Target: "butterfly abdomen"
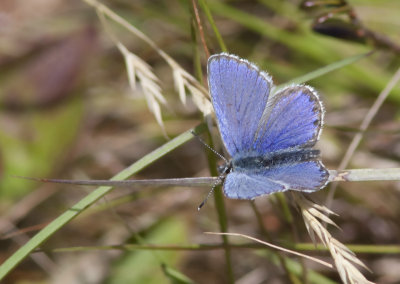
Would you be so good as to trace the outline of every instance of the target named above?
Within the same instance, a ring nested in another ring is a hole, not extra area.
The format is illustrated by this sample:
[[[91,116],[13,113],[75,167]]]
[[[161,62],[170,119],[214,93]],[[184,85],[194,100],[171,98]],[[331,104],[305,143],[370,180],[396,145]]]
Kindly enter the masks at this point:
[[[318,159],[320,151],[312,149],[292,149],[287,151],[276,153],[272,153],[266,156],[257,156],[251,155],[247,156],[243,156],[232,160],[232,171],[243,169],[248,170],[253,170],[271,168],[279,166],[304,162],[311,161]]]

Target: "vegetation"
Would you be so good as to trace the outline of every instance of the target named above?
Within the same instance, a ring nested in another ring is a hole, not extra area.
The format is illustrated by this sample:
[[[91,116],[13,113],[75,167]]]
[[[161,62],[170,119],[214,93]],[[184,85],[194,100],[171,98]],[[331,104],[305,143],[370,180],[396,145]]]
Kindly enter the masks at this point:
[[[2,111],[0,122],[1,217],[0,228],[2,239],[0,278],[9,283],[182,283],[337,283],[395,283],[400,281],[399,265],[399,193],[395,181],[398,171],[373,170],[398,167],[400,75],[399,3],[395,0],[252,1],[115,1],[78,0],[69,2],[33,1],[2,4],[5,26],[1,30],[0,74]],[[211,187],[83,187],[75,185],[36,182],[14,176],[51,177],[86,180],[103,179],[123,180],[132,176],[137,179],[181,178],[217,175],[217,158],[197,141],[191,133],[192,128],[219,152],[223,152],[218,130],[213,125],[212,110],[207,89],[205,64],[209,54],[228,51],[254,62],[273,76],[275,84],[308,83],[317,89],[326,107],[325,127],[318,145],[325,165],[330,169],[339,171],[352,168],[367,169],[351,173],[349,180],[360,180],[362,176],[379,176],[382,181],[332,183],[325,189],[313,194],[286,193],[259,198],[252,202],[225,199],[219,187],[201,211],[196,210]],[[277,250],[272,244],[324,260],[330,268],[308,258]],[[233,236],[209,234],[204,232],[232,232]]]

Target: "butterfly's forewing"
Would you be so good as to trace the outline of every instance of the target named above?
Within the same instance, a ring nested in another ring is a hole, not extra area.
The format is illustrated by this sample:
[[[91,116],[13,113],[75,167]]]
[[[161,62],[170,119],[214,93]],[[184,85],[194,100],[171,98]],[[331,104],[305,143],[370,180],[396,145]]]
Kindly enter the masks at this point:
[[[231,172],[226,178],[224,185],[224,192],[227,197],[238,199],[253,199],[256,197],[267,194],[289,190],[294,190],[306,192],[311,192],[319,190],[326,185],[329,175],[327,171],[320,161],[309,161],[305,162],[302,162],[290,164],[284,164],[280,166],[258,170],[257,172],[249,171]]]
[[[260,72],[256,66],[235,56],[222,53],[217,55],[211,56],[208,62],[208,79],[209,87],[222,139],[230,155],[233,157],[239,152],[250,150],[254,142],[254,138],[257,131],[258,125],[266,106],[272,82],[269,76],[265,72]]]
[[[302,85],[295,85],[286,88],[277,93],[269,100],[263,116],[259,123],[259,128],[255,138],[254,147],[257,153],[264,155],[268,153],[296,148],[312,147],[318,140],[322,125],[324,112],[323,107],[315,91],[310,87]]]

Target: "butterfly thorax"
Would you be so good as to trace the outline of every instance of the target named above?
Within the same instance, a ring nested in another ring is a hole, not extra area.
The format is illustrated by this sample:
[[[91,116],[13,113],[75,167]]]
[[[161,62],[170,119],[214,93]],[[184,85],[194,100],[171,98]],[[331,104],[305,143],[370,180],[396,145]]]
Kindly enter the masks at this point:
[[[264,156],[258,156],[251,153],[238,155],[232,159],[231,164],[231,171],[244,171],[253,170],[257,171],[257,169],[264,170],[267,168],[271,168],[284,165],[297,163],[311,161],[318,159],[320,151],[312,149],[303,149],[290,149],[289,150],[272,153],[270,153]]]

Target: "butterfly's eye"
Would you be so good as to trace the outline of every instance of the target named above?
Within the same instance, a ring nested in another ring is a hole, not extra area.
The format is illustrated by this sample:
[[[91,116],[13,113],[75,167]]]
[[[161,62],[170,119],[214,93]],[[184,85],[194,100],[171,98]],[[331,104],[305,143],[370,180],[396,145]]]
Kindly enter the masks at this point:
[[[221,174],[225,173],[227,166],[226,164],[222,164],[224,165],[219,165],[217,168],[219,174]]]
[[[233,164],[228,164],[230,165],[227,165],[224,173],[227,174],[231,172],[233,168],[232,165]]]
[[[222,175],[230,173],[232,169],[232,162],[228,162],[230,163],[226,163],[218,166],[217,168],[219,175]]]

